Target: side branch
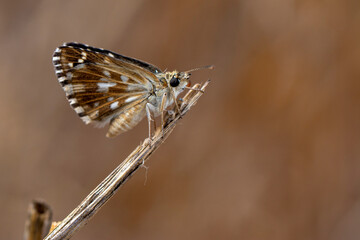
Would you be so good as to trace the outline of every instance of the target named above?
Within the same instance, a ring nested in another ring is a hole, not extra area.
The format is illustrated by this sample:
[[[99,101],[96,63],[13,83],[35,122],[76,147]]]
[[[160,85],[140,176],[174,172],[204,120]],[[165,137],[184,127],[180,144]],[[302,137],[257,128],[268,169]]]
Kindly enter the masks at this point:
[[[141,144],[111,173],[81,202],[79,206],[74,209],[44,240],[51,240],[70,239],[72,235],[84,226],[91,218],[115,193],[141,165],[145,163],[151,155],[167,138],[175,127],[178,120],[188,112],[192,106],[194,106],[200,97],[209,83],[209,80],[202,85],[197,84],[186,94],[181,105],[179,114],[167,114],[163,133],[159,128],[151,142],[148,138]]]
[[[29,204],[28,211],[28,216],[26,221],[24,234],[23,239],[26,240],[40,240],[44,238],[50,230],[52,218],[52,213],[51,209],[45,202],[38,200],[34,200]]]

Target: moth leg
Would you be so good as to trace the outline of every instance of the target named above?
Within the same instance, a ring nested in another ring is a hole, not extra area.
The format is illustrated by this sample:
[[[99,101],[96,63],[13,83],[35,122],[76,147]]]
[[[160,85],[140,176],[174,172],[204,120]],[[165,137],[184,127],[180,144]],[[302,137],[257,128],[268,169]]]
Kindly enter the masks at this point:
[[[196,91],[201,91],[199,92],[204,93],[204,91],[198,88],[189,87],[185,87],[185,89]]]
[[[165,94],[163,95],[160,107],[161,117],[161,123],[162,137],[164,137],[164,111],[165,105],[167,98],[167,93],[163,93]]]
[[[149,135],[149,139],[151,143],[152,138],[151,123],[152,121],[154,124],[154,128],[156,132],[156,123],[152,116],[151,105],[152,104],[148,103],[146,105],[146,113],[148,121]]]
[[[177,109],[178,114],[181,114],[180,108],[178,104],[177,100],[174,93],[172,92],[171,91],[171,96],[173,99],[175,105],[176,111]]]

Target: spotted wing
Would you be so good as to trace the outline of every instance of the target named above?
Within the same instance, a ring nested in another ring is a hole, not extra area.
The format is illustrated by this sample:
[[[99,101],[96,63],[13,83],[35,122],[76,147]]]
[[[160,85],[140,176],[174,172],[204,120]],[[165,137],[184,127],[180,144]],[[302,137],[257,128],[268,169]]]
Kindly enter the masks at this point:
[[[99,126],[103,126],[111,120],[130,109],[140,104],[143,105],[152,92],[153,86],[158,80],[154,74],[161,72],[161,70],[149,64],[105,50],[91,47],[83,44],[75,43],[65,43],[64,45],[56,49],[53,55],[53,62],[58,79],[66,94],[67,99],[74,110],[85,123],[98,123]]]

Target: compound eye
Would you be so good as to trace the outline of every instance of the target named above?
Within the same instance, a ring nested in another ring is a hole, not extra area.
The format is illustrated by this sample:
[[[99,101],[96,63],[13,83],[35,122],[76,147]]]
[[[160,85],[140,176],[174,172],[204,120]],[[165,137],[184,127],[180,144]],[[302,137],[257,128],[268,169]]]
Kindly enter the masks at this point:
[[[171,80],[170,81],[170,86],[173,87],[177,87],[180,83],[180,79],[174,76],[173,76]]]

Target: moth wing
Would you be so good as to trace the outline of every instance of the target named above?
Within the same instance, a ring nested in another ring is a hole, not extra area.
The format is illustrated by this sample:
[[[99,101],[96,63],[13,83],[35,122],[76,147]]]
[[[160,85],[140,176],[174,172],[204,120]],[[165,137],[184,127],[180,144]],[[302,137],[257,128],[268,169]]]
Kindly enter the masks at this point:
[[[151,94],[153,83],[158,81],[155,75],[159,69],[149,64],[114,53],[106,50],[94,48],[89,46],[77,43],[67,43],[56,49],[53,55],[53,62],[56,74],[60,84],[63,88],[70,105],[85,123],[94,123],[99,126],[103,126],[111,120],[128,110],[139,104],[143,104]]]

